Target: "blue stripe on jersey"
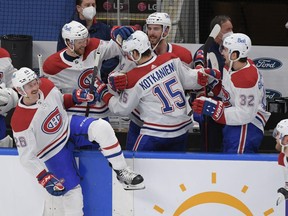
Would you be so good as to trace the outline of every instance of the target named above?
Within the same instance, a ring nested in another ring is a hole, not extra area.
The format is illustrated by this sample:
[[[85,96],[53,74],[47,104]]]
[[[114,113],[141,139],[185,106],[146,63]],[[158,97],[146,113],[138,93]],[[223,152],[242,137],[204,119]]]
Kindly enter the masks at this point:
[[[64,142],[66,142],[66,139],[64,139],[56,145],[44,154],[43,155],[39,157],[41,159],[51,152],[53,150],[63,143]]]
[[[133,112],[135,111],[132,111],[131,114],[136,118],[142,121],[140,118],[141,117]]]
[[[90,109],[90,114],[101,114],[105,113],[110,109],[108,108],[104,109],[106,110],[100,111],[94,111]],[[72,113],[84,113],[87,111],[83,110],[73,110],[69,109],[68,111],[67,109],[67,112]]]
[[[151,130],[165,132],[174,132],[180,130],[184,128],[190,124],[192,124],[192,123],[190,120],[189,122],[185,124],[181,127],[179,127],[175,129],[162,129],[154,128],[146,126],[143,126],[142,129],[146,129]]]
[[[111,158],[116,157],[122,154],[122,151],[120,151],[116,153],[111,155],[105,156],[106,160],[107,159]]]
[[[258,116],[256,116],[256,119],[259,120],[263,127],[264,128],[265,127],[265,123],[263,122],[262,118],[261,118]]]

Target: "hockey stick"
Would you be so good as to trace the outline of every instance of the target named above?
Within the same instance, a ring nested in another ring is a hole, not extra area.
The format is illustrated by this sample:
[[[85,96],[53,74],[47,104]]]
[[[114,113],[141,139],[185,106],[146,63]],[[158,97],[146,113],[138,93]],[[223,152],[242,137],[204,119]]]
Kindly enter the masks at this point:
[[[221,30],[221,26],[218,24],[216,24],[211,31],[205,43],[203,48],[204,54],[204,59],[205,59],[204,63],[204,67],[207,67],[208,63],[208,51],[211,46],[213,43],[216,37],[217,37]],[[204,139],[205,149],[207,153],[209,151],[208,140],[208,116],[204,116]],[[204,87],[204,93],[206,97],[208,96],[207,89],[208,88]]]
[[[203,48],[204,53],[205,65],[204,67],[207,67],[207,63],[208,59],[207,54],[209,49],[213,43],[215,39],[220,32],[221,28],[219,24],[216,24],[211,31],[207,39],[206,40],[206,41]]]
[[[221,28],[219,24],[216,24],[211,31],[208,37],[205,42],[204,47],[203,45],[204,57],[204,67],[207,67],[208,57],[207,59],[207,54],[209,49],[213,43],[215,39],[220,32]],[[203,67],[203,70],[200,70],[201,73],[214,79],[216,79],[216,78],[212,76],[205,73]],[[193,110],[191,110],[188,115],[189,116],[191,116],[193,114]],[[206,88],[204,87],[205,92],[205,96],[207,96]]]
[[[94,87],[94,84],[96,76],[102,77],[100,75],[100,70],[98,68],[100,57],[100,53],[98,50],[95,54],[94,63],[93,72],[90,85],[89,88],[89,92],[93,94],[94,90],[93,91]],[[87,104],[85,115],[87,118],[89,115],[90,107],[88,103]]]
[[[39,77],[42,77],[43,75],[43,63],[42,54],[38,54],[37,56],[38,60],[39,72]]]
[[[208,51],[211,46],[214,42],[215,39],[220,32],[221,28],[222,27],[218,24],[216,24],[211,31],[208,37],[205,42],[204,47],[203,45],[204,59],[204,67],[201,72],[206,75],[209,75],[204,73],[204,68],[206,68],[208,64]],[[204,116],[204,142],[206,148],[206,152],[208,152],[208,117],[206,116]],[[207,98],[207,90],[205,86],[204,88],[204,93]],[[191,116],[193,113],[193,109],[189,112],[188,116]]]

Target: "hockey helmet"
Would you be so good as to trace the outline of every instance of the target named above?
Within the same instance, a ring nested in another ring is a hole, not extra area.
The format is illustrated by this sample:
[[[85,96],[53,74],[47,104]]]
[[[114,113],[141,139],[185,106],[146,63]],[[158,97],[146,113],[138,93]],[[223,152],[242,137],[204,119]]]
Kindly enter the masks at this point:
[[[222,45],[228,49],[229,59],[231,60],[230,56],[234,51],[238,51],[239,53],[239,57],[234,61],[241,59],[239,58],[243,58],[248,57],[248,54],[251,48],[251,42],[250,38],[246,35],[242,33],[233,33],[233,34],[225,38]]]
[[[288,144],[288,143],[283,144],[283,139],[287,134],[288,136],[288,119],[283,119],[285,120],[281,120],[277,125],[273,132],[273,136],[274,138],[278,138],[280,140],[280,144],[283,146]]]
[[[74,40],[79,39],[84,39],[88,38],[89,34],[88,30],[85,26],[80,23],[76,21],[71,21],[71,22],[64,25],[62,29],[62,37],[66,43],[66,39],[69,39],[71,43],[74,43]]]
[[[155,13],[150,14],[146,20],[146,23],[147,25],[152,24],[163,25],[164,28],[169,27],[171,27],[171,21],[170,16],[166,13],[159,12],[155,12]]]
[[[25,85],[30,82],[34,80],[34,79],[38,79],[38,77],[34,71],[29,68],[25,67],[23,67],[16,71],[14,72],[12,76],[12,84],[14,88],[18,91],[18,93],[24,96],[27,96],[27,94],[24,89],[24,85]]]
[[[133,61],[139,61],[141,57],[141,53],[142,54],[149,49],[150,49],[150,42],[147,35],[142,31],[137,30],[128,37],[127,40],[124,40],[122,46],[123,51],[129,54]],[[133,57],[133,50],[137,50],[138,51],[140,55],[139,59],[135,60]]]

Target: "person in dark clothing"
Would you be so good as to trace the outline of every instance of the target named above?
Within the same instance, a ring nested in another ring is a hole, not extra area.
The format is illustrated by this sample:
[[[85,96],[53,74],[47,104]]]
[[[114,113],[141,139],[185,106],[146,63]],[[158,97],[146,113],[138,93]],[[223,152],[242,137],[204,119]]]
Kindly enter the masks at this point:
[[[221,73],[221,77],[223,77],[223,69],[225,62],[225,60],[221,54],[219,50],[220,45],[222,45],[224,38],[228,36],[233,33],[233,28],[232,21],[230,17],[225,15],[218,15],[213,18],[210,24],[210,30],[212,30],[215,25],[218,24],[222,27],[218,35],[215,39],[213,44],[209,48],[207,53],[208,57],[208,63],[204,62],[203,49],[203,45],[196,51],[194,57],[193,56],[194,62],[194,68],[199,64],[203,66],[207,63],[207,67],[214,68],[218,69]],[[222,138],[223,140],[222,131],[223,125],[215,122],[211,117],[205,116],[205,119],[202,115],[198,116],[195,115],[194,118],[195,121],[199,122],[201,139],[202,143],[201,147],[201,151],[208,152],[222,152]],[[214,95],[209,93],[209,86],[207,91],[208,95],[214,98],[219,100],[219,98],[212,96]],[[196,95],[192,95],[192,98],[198,97]]]
[[[97,21],[96,16],[96,4],[95,0],[76,0],[76,6],[75,11],[72,18],[69,22],[73,20],[79,22],[85,26],[88,30],[89,34],[91,38],[98,38],[107,41],[111,39],[110,33],[112,28],[108,25],[104,23],[100,22]],[[119,64],[119,59],[118,57],[114,57],[103,62],[100,70],[101,72],[101,78],[103,82],[107,83],[107,78],[109,73],[113,71],[115,67]],[[57,51],[64,49],[66,46],[61,34],[61,31],[60,31],[58,39],[57,47]]]

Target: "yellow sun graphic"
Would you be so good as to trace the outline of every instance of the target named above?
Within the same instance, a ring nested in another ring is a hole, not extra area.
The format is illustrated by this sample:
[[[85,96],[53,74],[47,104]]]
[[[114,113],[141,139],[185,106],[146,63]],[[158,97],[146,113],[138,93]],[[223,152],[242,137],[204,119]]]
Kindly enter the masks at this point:
[[[214,203],[226,205],[238,210],[247,216],[251,216],[256,215],[251,212],[251,210],[242,201],[232,195],[231,195],[227,193],[215,191],[208,191],[206,192],[199,193],[197,194],[192,196],[187,199],[177,208],[173,214],[173,216],[182,216],[180,215],[189,209],[202,204]],[[161,214],[164,214],[165,210],[159,206],[158,205],[154,205],[154,210]],[[217,181],[217,177],[215,172],[212,172],[211,177],[211,183],[216,185]],[[274,209],[270,208],[263,213],[264,216],[268,216],[274,213]],[[250,188],[246,185],[245,184],[242,188],[241,192],[245,194],[248,190]],[[186,191],[186,187],[183,183],[179,185],[181,191],[184,192]]]

